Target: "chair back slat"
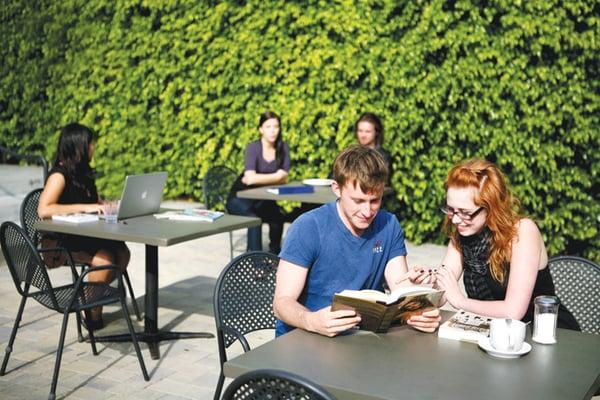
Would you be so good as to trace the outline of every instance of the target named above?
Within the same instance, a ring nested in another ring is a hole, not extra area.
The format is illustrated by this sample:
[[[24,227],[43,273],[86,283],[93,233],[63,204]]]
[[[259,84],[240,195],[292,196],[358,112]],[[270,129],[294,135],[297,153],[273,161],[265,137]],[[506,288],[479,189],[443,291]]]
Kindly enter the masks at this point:
[[[224,166],[214,166],[207,171],[203,179],[203,191],[205,207],[208,209],[215,209],[224,210],[227,198],[233,184],[237,177],[236,172],[229,168]]]
[[[236,340],[235,336],[222,332],[221,328],[223,325],[234,329],[243,335],[258,330],[274,328],[276,319],[273,312],[272,305],[275,287],[275,279],[277,267],[279,260],[277,256],[266,252],[258,251],[243,254],[237,257],[228,264],[221,274],[216,285],[214,298],[215,316],[218,334],[223,334],[225,347],[229,347]]]
[[[236,378],[228,387],[223,396],[223,400],[258,400],[263,399],[328,400],[335,400],[334,397],[317,384],[306,378],[286,371],[270,369],[261,369],[248,372]]]
[[[32,286],[37,288],[42,292],[46,293],[53,298],[52,301],[53,305],[57,304],[56,300],[52,291],[52,286],[45,266],[33,244],[22,228],[12,222],[4,222],[0,228],[0,242],[5,259],[18,291],[22,295],[27,295],[28,288]]]
[[[548,264],[556,290],[556,293],[563,305],[572,313],[583,332],[600,334],[600,266],[590,261],[580,257],[572,256],[559,256],[551,259]]]
[[[34,227],[36,222],[41,220],[38,215],[37,211],[41,194],[43,190],[41,187],[33,190],[26,195],[21,205],[20,212],[20,219],[22,228],[30,239],[35,247],[39,246],[41,239],[41,232]]]

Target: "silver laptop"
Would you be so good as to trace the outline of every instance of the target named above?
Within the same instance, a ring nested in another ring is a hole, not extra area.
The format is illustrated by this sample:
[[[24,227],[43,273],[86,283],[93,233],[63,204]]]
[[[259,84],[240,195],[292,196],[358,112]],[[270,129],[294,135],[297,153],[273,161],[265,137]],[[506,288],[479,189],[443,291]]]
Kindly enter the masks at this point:
[[[126,177],[125,183],[120,202],[117,219],[119,220],[156,213],[160,210],[160,206],[164,187],[167,177],[167,172],[159,172],[140,175],[131,175]]]

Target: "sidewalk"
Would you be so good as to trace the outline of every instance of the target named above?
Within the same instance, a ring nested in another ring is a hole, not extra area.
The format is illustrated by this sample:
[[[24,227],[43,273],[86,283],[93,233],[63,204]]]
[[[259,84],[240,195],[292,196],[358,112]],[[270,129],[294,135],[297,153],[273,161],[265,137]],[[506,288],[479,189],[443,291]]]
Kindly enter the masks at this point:
[[[99,356],[93,356],[89,343],[78,343],[76,339],[75,318],[70,318],[58,383],[57,398],[90,400],[99,399],[138,399],[143,400],[208,399],[212,398],[219,371],[218,350],[216,339],[189,339],[160,343],[161,360],[151,360],[147,347],[142,343],[142,351],[151,379],[148,383],[143,380],[132,345],[124,343],[98,343]],[[229,235],[225,233],[165,248],[159,248],[160,265],[159,284],[159,326],[165,329],[184,331],[205,331],[215,333],[212,305],[214,285],[220,272],[229,261]],[[0,377],[0,399],[47,399],[62,317],[30,300],[27,304],[5,377]],[[3,259],[0,259],[0,354],[3,357],[20,300]],[[144,245],[129,243],[132,254],[129,272],[139,305],[143,310],[144,298]],[[444,247],[430,244],[419,246],[408,244],[409,265],[438,265],[444,253]],[[104,310],[107,327],[100,333],[105,334],[127,332],[119,307],[108,307]],[[19,199],[26,193],[14,193],[0,198],[0,208],[18,215]],[[245,250],[245,230],[234,231],[235,256]],[[258,344],[273,338],[273,331],[253,333],[251,343]],[[66,268],[51,271],[51,278],[64,283],[71,278]],[[7,187],[5,170],[0,165],[0,188]],[[189,203],[165,202],[166,206],[189,206]],[[267,243],[268,225],[263,225],[264,243]],[[241,352],[241,348],[234,344],[231,350]],[[140,330],[143,325],[138,321],[137,326]]]

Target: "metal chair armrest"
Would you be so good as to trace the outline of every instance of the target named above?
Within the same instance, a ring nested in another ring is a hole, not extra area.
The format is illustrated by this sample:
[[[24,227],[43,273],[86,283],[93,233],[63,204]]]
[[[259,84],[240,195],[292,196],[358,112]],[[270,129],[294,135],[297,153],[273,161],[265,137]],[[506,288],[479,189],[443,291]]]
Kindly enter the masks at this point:
[[[225,333],[235,336],[240,342],[243,348],[244,352],[246,352],[250,351],[250,347],[248,342],[244,335],[239,332],[235,329],[231,327],[222,324],[221,328],[224,332]]]

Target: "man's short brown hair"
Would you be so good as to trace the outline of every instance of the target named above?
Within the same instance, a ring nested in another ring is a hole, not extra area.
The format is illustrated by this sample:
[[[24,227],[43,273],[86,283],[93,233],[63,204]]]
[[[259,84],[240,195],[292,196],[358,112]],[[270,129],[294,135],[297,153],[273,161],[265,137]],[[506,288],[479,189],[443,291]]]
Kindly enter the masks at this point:
[[[345,149],[336,157],[333,167],[333,177],[341,189],[348,181],[354,185],[358,184],[363,193],[370,193],[379,191],[383,191],[388,175],[388,170],[384,160],[377,150],[359,145],[354,145]]]

